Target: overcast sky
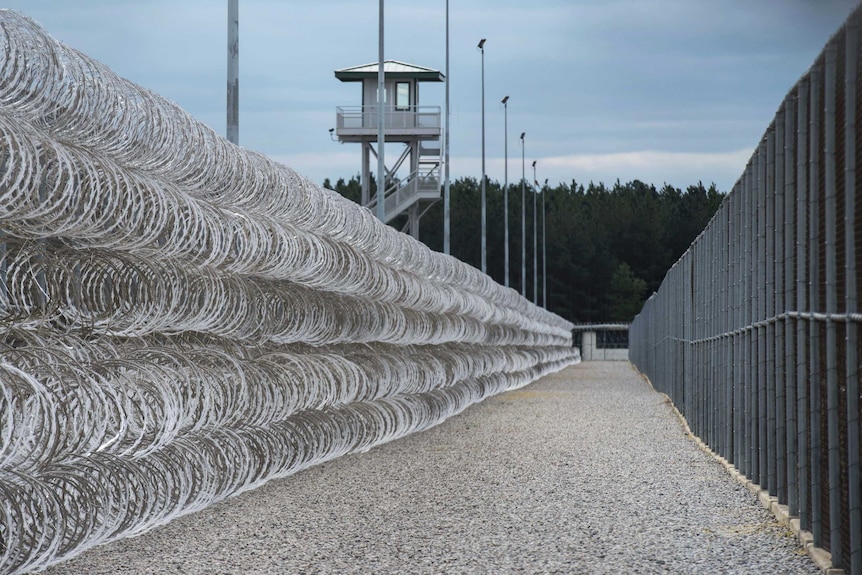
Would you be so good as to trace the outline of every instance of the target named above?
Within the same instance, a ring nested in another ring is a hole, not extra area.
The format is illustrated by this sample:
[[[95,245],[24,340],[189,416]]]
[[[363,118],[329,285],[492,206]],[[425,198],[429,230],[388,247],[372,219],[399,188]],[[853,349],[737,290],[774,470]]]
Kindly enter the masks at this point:
[[[450,0],[451,176],[481,175],[481,96],[479,39],[486,38],[485,59],[487,173],[491,179],[503,181],[504,147],[502,96],[509,95],[509,177],[516,181],[522,170],[518,134],[526,131],[526,165],[538,160],[538,180],[612,183],[634,179],[683,187],[701,180],[728,191],[741,174],[752,151],[784,97],[857,3],[853,0]],[[331,142],[328,130],[335,126],[335,106],[361,104],[360,85],[336,81],[333,70],[377,61],[378,1],[371,0],[240,0],[240,144],[269,155],[319,183],[360,172],[360,146]],[[220,133],[225,134],[227,0],[8,0],[0,5],[21,11],[41,23],[54,37],[110,66],[121,75],[172,100]],[[445,70],[445,0],[389,0],[386,4],[386,58]],[[421,104],[444,105],[443,85],[424,84]]]

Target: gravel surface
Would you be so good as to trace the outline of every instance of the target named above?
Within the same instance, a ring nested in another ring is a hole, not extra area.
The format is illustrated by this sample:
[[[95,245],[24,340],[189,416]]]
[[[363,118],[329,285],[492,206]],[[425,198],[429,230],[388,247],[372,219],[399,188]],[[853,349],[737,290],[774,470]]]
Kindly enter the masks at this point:
[[[547,377],[523,389],[495,396],[430,430],[275,481],[146,534],[101,547],[46,571],[51,574],[204,574],[421,573],[728,574],[820,574],[791,535],[714,460],[689,440],[668,404],[625,362],[587,362]]]

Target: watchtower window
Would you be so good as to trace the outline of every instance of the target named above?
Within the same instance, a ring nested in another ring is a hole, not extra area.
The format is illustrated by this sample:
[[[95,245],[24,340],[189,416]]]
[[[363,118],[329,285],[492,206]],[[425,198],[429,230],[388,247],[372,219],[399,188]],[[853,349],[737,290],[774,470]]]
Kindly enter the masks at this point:
[[[410,108],[410,82],[396,82],[396,109],[401,110],[406,110]]]

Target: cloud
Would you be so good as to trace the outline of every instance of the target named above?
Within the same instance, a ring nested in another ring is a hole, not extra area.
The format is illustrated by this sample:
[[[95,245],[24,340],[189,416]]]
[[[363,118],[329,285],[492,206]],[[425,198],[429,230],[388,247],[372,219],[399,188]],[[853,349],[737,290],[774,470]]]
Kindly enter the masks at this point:
[[[573,170],[590,171],[617,169],[676,169],[684,167],[691,169],[731,168],[744,167],[753,152],[753,147],[730,152],[706,153],[651,151],[642,151],[600,154],[585,154],[550,157],[543,160],[544,164],[554,168],[567,167]]]
[[[322,184],[324,179],[329,178],[334,182],[341,177],[348,179],[353,175],[359,174],[361,170],[361,158],[357,149],[350,152],[310,152],[291,154],[269,155],[270,159],[288,167],[318,184]]]
[[[747,148],[730,152],[710,153],[672,152],[651,150],[602,154],[578,154],[537,158],[537,178],[540,182],[547,178],[551,185],[576,181],[580,183],[590,182],[612,184],[618,180],[628,182],[636,179],[660,187],[666,183],[682,189],[701,181],[708,185],[714,182],[721,191],[729,191],[743,171],[754,150]],[[360,172],[360,157],[357,149],[321,153],[309,152],[269,156],[274,160],[281,163],[319,184],[327,177],[334,181],[341,177],[348,178]],[[451,176],[453,180],[465,177],[479,178],[481,174],[481,157],[452,157]],[[501,157],[486,158],[486,173],[490,180],[504,181],[504,162]],[[508,178],[509,184],[517,184],[521,176],[521,158],[509,157]],[[525,162],[525,174],[527,181],[533,181],[531,159]]]
[[[550,184],[570,183],[574,180],[580,183],[590,182],[612,184],[618,180],[628,182],[636,179],[660,187],[665,183],[681,189],[701,181],[708,185],[714,182],[721,191],[729,191],[742,173],[753,152],[753,147],[734,151],[714,153],[675,152],[650,150],[599,154],[577,154],[531,158],[526,159],[524,168],[526,179],[533,182],[532,159],[537,161],[536,179],[541,182],[547,178]],[[478,179],[481,173],[481,157],[459,157],[452,159],[451,169],[453,179],[468,176]],[[496,157],[486,160],[486,173],[491,180],[504,181],[504,160]],[[521,157],[509,156],[508,180],[511,184],[519,182],[521,177]]]
[[[518,132],[528,132],[527,164],[539,160],[539,180],[611,182],[632,179],[683,186],[702,180],[729,189],[741,174],[751,150],[742,148],[756,143],[782,99],[856,3],[852,0],[710,0],[546,0],[527,4],[520,0],[477,0],[451,5],[451,107],[452,177],[481,176],[481,63],[485,63],[487,174],[503,182],[503,116],[498,100],[508,94],[509,181],[520,179]],[[360,170],[359,146],[339,148],[329,141],[326,131],[334,125],[335,106],[359,104],[358,87],[340,84],[333,76],[334,69],[377,60],[377,9],[346,0],[299,4],[274,0],[244,0],[241,6],[240,143],[276,157],[315,181],[351,176]],[[34,17],[59,39],[112,67],[117,73],[171,99],[222,134],[224,127],[226,5],[209,0],[152,0],[148,2],[101,0],[73,3],[56,0],[7,0],[5,5]],[[386,56],[442,69],[445,65],[444,3],[415,5],[408,2],[386,6]],[[443,85],[427,85],[422,90],[423,105],[442,105]],[[476,49],[477,40],[487,36],[485,59]]]
[[[714,183],[723,191],[729,191],[742,173],[753,152],[753,147],[728,152],[706,153],[656,151],[651,150],[602,154],[582,154],[545,158],[541,164],[549,171],[555,173],[560,172],[570,174],[580,182],[591,181],[612,183],[618,179],[624,182],[636,179],[659,186],[666,183],[678,187],[683,188],[701,181],[707,184]]]

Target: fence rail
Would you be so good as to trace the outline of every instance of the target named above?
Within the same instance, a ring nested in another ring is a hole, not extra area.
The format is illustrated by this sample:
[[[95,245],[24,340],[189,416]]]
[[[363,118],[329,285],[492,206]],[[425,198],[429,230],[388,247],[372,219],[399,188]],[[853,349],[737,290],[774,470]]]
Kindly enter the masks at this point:
[[[815,545],[830,551],[834,566],[862,575],[862,527],[860,461],[859,314],[859,260],[862,253],[862,219],[856,170],[862,143],[856,121],[862,101],[860,90],[860,12],[858,8],[786,97],[739,180],[709,225],[671,270],[630,327],[630,356],[634,364],[674,401],[697,435],[798,517],[802,529],[812,533]]]
[[[244,490],[351,451],[362,450],[436,424],[487,396],[523,385],[578,361],[568,322],[540,308],[460,261],[437,253],[374,219],[371,213],[261,155],[235,147],[171,103],[120,78],[104,66],[59,43],[28,18],[0,10],[0,574],[35,571],[101,543],[136,534]]]
[[[406,109],[402,109],[391,106],[384,106],[384,112],[385,128],[394,130],[423,128],[440,130],[441,109],[437,106],[411,106]],[[357,129],[376,130],[379,105],[366,105],[364,106],[341,106],[336,108],[336,115],[337,121],[336,126],[338,130],[351,129]]]

